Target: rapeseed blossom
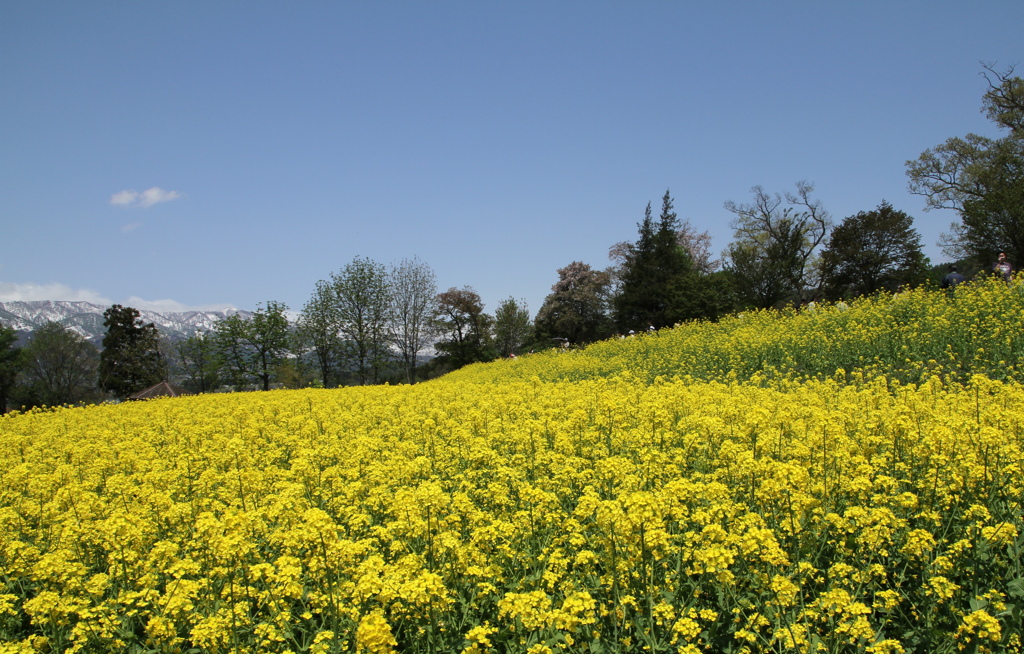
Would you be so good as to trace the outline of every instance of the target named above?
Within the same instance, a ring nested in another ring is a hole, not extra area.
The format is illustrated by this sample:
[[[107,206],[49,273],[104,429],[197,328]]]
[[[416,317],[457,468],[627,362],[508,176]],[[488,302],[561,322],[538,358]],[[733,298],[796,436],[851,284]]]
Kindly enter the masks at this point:
[[[945,374],[962,349],[916,377],[874,374],[871,364],[813,378],[770,372],[739,374],[749,354],[800,341],[806,364],[821,325],[842,323],[855,333],[830,335],[829,348],[855,338],[886,342],[866,315],[892,306],[879,297],[838,314],[792,315],[786,330],[766,315],[730,318],[722,329],[746,338],[730,369],[704,377],[661,374],[711,332],[707,324],[649,336],[587,350],[480,366],[423,385],[207,396],[25,413],[0,419],[0,653],[50,651],[391,652],[792,651],[797,652],[1020,651],[1024,514],[1024,389],[1015,380]],[[914,326],[946,315],[925,294],[913,294],[892,320]],[[996,345],[979,331],[975,350],[1018,347],[1018,335],[1006,329]],[[1009,311],[1017,305],[985,286],[977,296]],[[985,325],[989,315],[965,301],[959,308]]]

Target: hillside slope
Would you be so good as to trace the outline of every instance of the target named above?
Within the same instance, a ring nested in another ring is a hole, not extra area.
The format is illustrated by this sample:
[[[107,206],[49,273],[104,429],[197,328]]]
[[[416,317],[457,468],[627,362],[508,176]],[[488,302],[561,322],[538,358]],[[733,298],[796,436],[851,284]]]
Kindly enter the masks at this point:
[[[884,374],[900,382],[919,382],[932,373],[963,382],[973,374],[983,374],[995,379],[1022,379],[1024,359],[1024,287],[990,280],[958,287],[955,296],[939,290],[917,290],[895,296],[880,294],[851,302],[813,306],[800,311],[751,311],[728,317],[716,323],[694,322],[648,334],[600,342],[578,350],[545,352],[487,364],[476,364],[450,374],[455,380],[491,383],[515,379],[553,381],[586,379],[627,374],[649,382],[659,377],[715,380],[792,377],[800,378],[823,377]]]

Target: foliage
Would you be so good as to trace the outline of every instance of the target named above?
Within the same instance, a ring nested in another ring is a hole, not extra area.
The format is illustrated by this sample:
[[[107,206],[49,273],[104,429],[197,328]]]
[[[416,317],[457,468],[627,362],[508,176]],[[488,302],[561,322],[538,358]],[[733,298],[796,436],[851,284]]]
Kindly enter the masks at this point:
[[[494,345],[499,356],[506,357],[522,353],[522,348],[533,338],[533,327],[525,300],[516,301],[514,298],[510,297],[500,303],[496,311],[493,330],[494,334]]]
[[[690,257],[695,270],[701,274],[708,275],[712,274],[719,269],[722,264],[721,260],[714,259],[711,250],[711,237],[709,231],[697,232],[689,219],[680,219],[677,231],[677,243],[684,248]]]
[[[608,337],[611,332],[611,322],[609,314],[609,291],[611,280],[608,272],[595,270],[583,262],[575,261],[557,271],[559,279],[551,288],[551,292],[545,299],[538,313],[535,321],[539,335],[545,339],[562,338],[573,344],[584,344]]]
[[[389,273],[389,284],[392,294],[389,319],[390,341],[397,349],[401,358],[407,383],[415,383],[419,354],[430,345],[433,335],[432,328],[437,314],[437,298],[436,275],[429,265],[415,258],[402,260],[398,265],[392,267]]]
[[[786,300],[804,300],[815,285],[813,258],[817,248],[824,240],[831,225],[831,218],[820,202],[812,199],[813,185],[802,181],[796,184],[796,193],[770,195],[760,186],[753,187],[754,200],[752,204],[737,204],[732,201],[725,202],[725,208],[737,216],[732,224],[736,239],[726,251],[727,267],[736,278],[738,287],[745,293],[747,301],[757,308],[771,308]]]
[[[282,362],[289,350],[289,324],[286,316],[287,306],[280,302],[268,301],[265,307],[261,306],[246,319],[235,313],[216,322],[214,336],[220,359],[233,376],[235,385],[244,383],[250,378],[258,379],[264,390],[268,390],[277,368]]]
[[[1013,76],[1013,68],[999,74],[990,66],[985,66],[989,88],[983,97],[982,111],[1001,128],[1008,132],[1003,138],[993,139],[973,134],[948,139],[945,143],[924,151],[917,159],[905,162],[910,191],[927,197],[926,209],[947,208],[957,210],[962,222],[953,225],[945,244],[946,253],[955,258],[972,257],[991,262],[999,251],[1006,252],[1012,262],[1024,262],[1024,119],[1024,79]]]
[[[99,353],[95,347],[78,334],[55,322],[48,322],[34,332],[30,341],[22,350],[18,387],[15,393],[16,406],[57,406],[95,400],[98,394],[95,381],[100,359]]]
[[[652,218],[650,203],[646,209],[643,221],[638,224],[639,240],[626,249],[620,285],[613,300],[615,323],[620,331],[641,330],[653,326],[658,328],[699,316],[694,307],[693,287],[696,276],[693,262],[685,248],[681,247],[678,240],[680,225],[668,190],[662,198],[662,211],[656,224]]]
[[[15,346],[17,339],[17,332],[13,328],[0,324],[0,415],[8,410],[8,401],[14,388],[17,373],[21,360],[21,350]]]
[[[376,380],[389,355],[387,348],[387,329],[388,313],[391,300],[390,282],[385,266],[367,258],[356,257],[338,273],[332,273],[331,281],[340,329],[349,358],[353,363],[361,385]]]
[[[676,235],[678,245],[684,249],[690,257],[695,271],[708,276],[721,268],[722,260],[714,259],[711,250],[711,236],[708,231],[698,232],[688,218],[679,219]],[[611,278],[612,295],[617,294],[617,289],[624,270],[626,261],[634,246],[632,242],[624,241],[615,244],[609,248],[609,258],[613,263],[612,267],[607,271]]]
[[[100,357],[99,382],[101,388],[121,398],[163,381],[167,373],[167,366],[159,348],[159,332],[153,323],[144,323],[137,309],[116,304],[104,311],[104,326],[108,329],[103,339],[103,349]]]
[[[779,263],[781,256],[781,246],[775,242],[763,248],[756,243],[738,240],[731,243],[723,254],[727,261],[726,270],[735,279],[740,299],[744,306],[752,306],[758,308],[771,308],[777,306],[790,297],[785,271]]]
[[[846,217],[831,233],[820,258],[822,285],[826,297],[833,300],[871,294],[879,290],[896,291],[900,286],[920,284],[928,277],[929,263],[921,249],[920,234],[912,227],[913,219],[904,212],[896,210],[884,200],[876,209]]]
[[[468,285],[460,289],[452,287],[437,296],[438,316],[435,322],[436,333],[443,338],[435,344],[439,359],[450,369],[456,369],[471,363],[495,359],[491,330],[494,320],[484,312],[484,306],[478,293]]]
[[[185,379],[184,384],[191,392],[203,393],[215,390],[220,384],[220,375],[222,363],[218,355],[216,338],[214,334],[196,333],[179,342],[174,345]]]
[[[340,377],[340,367],[344,358],[344,345],[340,336],[341,328],[341,319],[334,287],[331,283],[321,280],[316,283],[314,293],[304,306],[296,322],[296,349],[301,352],[310,348],[313,352],[319,369],[321,382],[324,387],[332,388]]]

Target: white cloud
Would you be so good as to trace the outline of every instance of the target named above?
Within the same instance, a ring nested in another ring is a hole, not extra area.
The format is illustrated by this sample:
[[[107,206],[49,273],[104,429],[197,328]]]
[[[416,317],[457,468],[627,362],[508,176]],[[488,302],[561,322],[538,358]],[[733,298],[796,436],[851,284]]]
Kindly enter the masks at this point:
[[[81,301],[104,305],[114,304],[109,299],[96,292],[89,289],[75,289],[60,283],[41,284],[29,283],[21,284],[5,282],[0,282],[0,301],[39,301],[48,300],[71,301]]]
[[[121,206],[127,208],[148,208],[156,204],[167,202],[180,198],[181,194],[176,191],[168,191],[157,187],[153,187],[141,192],[133,190],[123,190],[112,195],[110,199],[110,204],[116,206]]]
[[[111,196],[110,201],[111,204],[117,206],[127,206],[133,204],[136,200],[138,194],[136,191],[124,190]]]

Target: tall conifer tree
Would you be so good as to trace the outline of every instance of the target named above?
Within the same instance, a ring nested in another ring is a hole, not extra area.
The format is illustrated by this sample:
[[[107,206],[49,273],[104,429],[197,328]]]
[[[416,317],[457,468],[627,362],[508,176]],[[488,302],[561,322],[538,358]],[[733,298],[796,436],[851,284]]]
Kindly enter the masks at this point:
[[[662,201],[662,210],[657,222],[653,221],[650,204],[646,207],[644,220],[638,225],[639,239],[627,251],[619,292],[614,301],[616,326],[623,331],[646,329],[650,327],[660,328],[694,317],[692,290],[695,282],[694,267],[689,254],[679,244],[677,234],[680,228],[670,193],[667,189]]]
[[[116,304],[104,311],[104,325],[108,330],[102,341],[103,349],[100,359],[99,374],[100,388],[122,398],[160,382],[166,375],[166,363],[159,349],[159,333],[154,323],[143,323],[137,309]]]

